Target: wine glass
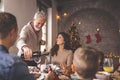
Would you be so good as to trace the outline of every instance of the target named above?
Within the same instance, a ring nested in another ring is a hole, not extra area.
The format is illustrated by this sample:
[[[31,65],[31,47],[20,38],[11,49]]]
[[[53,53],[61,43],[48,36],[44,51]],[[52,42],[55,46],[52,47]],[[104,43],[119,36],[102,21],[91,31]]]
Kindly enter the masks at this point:
[[[104,61],[103,68],[105,72],[109,72],[109,73],[113,72],[114,69],[113,64],[113,59],[111,58],[105,58]]]
[[[34,57],[33,59],[36,64],[37,62],[37,66],[41,61],[41,58],[39,57]]]

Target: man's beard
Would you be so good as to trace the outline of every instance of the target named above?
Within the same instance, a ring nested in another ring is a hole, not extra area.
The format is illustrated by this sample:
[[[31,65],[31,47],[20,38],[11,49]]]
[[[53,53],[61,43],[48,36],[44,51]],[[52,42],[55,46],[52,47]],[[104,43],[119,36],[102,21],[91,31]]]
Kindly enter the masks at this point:
[[[41,28],[34,27],[35,31],[39,31],[40,29]]]

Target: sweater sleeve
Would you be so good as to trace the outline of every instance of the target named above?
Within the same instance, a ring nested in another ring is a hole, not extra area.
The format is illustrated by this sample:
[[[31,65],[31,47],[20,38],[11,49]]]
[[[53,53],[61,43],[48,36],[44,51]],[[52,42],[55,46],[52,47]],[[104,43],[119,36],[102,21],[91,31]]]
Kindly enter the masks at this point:
[[[70,50],[69,54],[67,58],[67,66],[70,66],[72,64],[73,60],[73,54],[71,50]]]
[[[17,45],[16,45],[19,50],[21,50],[21,49],[24,45],[28,45],[26,44],[27,36],[27,26],[24,26],[21,31],[19,35],[19,37],[17,41]]]

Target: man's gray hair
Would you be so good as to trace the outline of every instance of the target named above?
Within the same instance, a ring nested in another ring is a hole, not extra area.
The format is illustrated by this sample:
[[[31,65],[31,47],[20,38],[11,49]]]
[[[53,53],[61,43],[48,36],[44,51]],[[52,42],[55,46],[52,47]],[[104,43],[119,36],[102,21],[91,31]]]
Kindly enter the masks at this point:
[[[46,15],[44,11],[40,10],[42,11],[37,11],[34,16],[34,19],[36,19],[40,17],[41,18],[42,18],[46,19]]]

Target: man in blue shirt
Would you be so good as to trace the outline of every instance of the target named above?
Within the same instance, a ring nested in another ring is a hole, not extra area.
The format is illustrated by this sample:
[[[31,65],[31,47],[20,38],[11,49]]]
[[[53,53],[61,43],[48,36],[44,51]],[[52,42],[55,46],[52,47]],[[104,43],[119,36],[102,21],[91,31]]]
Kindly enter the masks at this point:
[[[8,50],[15,42],[17,38],[18,27],[17,24],[16,17],[13,15],[9,13],[5,12],[0,12],[0,80],[35,80],[33,76],[33,75],[30,74],[28,70],[27,65],[18,57],[14,55],[10,54],[9,54]]]

